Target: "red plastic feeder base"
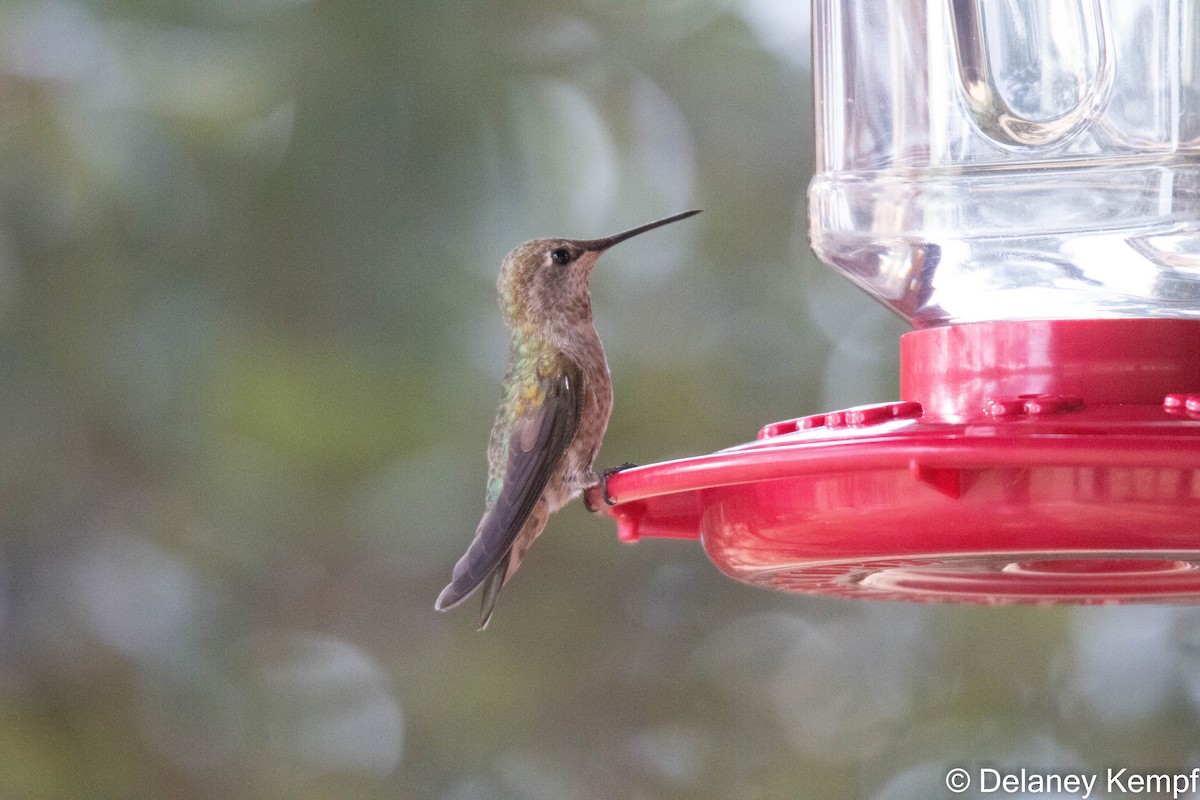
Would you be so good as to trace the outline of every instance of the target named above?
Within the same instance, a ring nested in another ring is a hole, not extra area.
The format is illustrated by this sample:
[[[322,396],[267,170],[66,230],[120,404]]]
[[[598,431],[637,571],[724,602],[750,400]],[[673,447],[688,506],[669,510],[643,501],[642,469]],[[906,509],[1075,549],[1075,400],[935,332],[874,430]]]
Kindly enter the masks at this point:
[[[747,583],[788,591],[868,598],[1003,603],[1200,602],[1200,321],[1173,319],[1109,319],[979,323],[916,331],[901,337],[902,401],[783,421],[764,427],[757,441],[708,455],[628,469],[609,478],[620,538],[631,542],[643,536],[700,538],[710,558],[724,572]]]

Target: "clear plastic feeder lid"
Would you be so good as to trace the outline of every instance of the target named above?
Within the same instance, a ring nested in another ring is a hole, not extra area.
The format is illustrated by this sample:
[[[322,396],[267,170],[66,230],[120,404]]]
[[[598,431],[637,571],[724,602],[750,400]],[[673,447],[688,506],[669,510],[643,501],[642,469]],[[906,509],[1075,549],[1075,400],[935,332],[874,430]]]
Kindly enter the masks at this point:
[[[817,173],[810,187],[810,233],[819,256],[918,327],[983,320],[1163,316],[1200,318],[1200,12],[1189,0],[1008,0],[1004,2],[981,0],[817,0],[814,7],[814,72],[817,124]]]

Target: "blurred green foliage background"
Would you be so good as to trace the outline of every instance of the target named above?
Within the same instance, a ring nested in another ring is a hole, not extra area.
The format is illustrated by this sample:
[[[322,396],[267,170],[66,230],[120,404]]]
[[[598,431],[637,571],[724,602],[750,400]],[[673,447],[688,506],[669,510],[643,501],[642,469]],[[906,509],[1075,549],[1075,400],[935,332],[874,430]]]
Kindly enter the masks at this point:
[[[500,260],[512,245],[539,235],[594,237],[695,206],[706,213],[608,253],[593,277],[597,321],[615,378],[616,408],[600,464],[655,461],[738,444],[770,420],[896,397],[896,340],[904,326],[814,261],[806,246],[804,190],[812,170],[807,7],[789,0],[427,2],[278,0],[33,0],[0,3],[0,798],[879,798],[940,797],[947,766],[981,761],[1029,768],[1176,767],[1200,765],[1200,615],[1190,609],[983,609],[915,606],[782,596],[739,585],[717,574],[694,542],[617,543],[614,525],[572,506],[554,519],[483,635],[474,631],[474,610],[438,615],[431,606],[482,511],[485,448],[507,347],[493,293]]]

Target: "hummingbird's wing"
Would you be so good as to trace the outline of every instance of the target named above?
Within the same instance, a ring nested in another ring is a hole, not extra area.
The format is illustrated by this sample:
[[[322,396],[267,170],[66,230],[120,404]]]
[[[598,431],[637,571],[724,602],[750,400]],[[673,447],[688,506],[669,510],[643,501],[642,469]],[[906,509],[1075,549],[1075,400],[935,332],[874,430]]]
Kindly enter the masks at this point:
[[[507,453],[500,493],[481,519],[472,543],[453,569],[452,579],[439,596],[435,605],[438,610],[446,610],[462,602],[494,571],[506,561],[515,539],[529,517],[577,430],[583,401],[582,373],[577,369],[572,369],[566,374],[539,379],[542,402],[532,404],[517,417],[508,439]]]

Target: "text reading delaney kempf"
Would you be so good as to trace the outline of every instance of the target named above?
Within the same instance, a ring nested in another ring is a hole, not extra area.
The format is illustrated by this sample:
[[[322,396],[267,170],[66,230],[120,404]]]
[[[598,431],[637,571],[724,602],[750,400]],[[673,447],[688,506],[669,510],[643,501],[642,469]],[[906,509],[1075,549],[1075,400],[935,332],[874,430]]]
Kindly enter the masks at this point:
[[[993,766],[981,766],[972,768],[956,767],[947,770],[944,783],[953,794],[963,794],[970,791],[972,796],[1000,797],[1018,795],[1025,797],[1045,796],[1058,798],[1077,797],[1081,800],[1097,800],[1101,798],[1143,796],[1176,800],[1181,798],[1200,797],[1200,767],[1180,772],[1138,770],[1120,767],[1112,767],[1093,772],[1064,770],[1006,769]]]

